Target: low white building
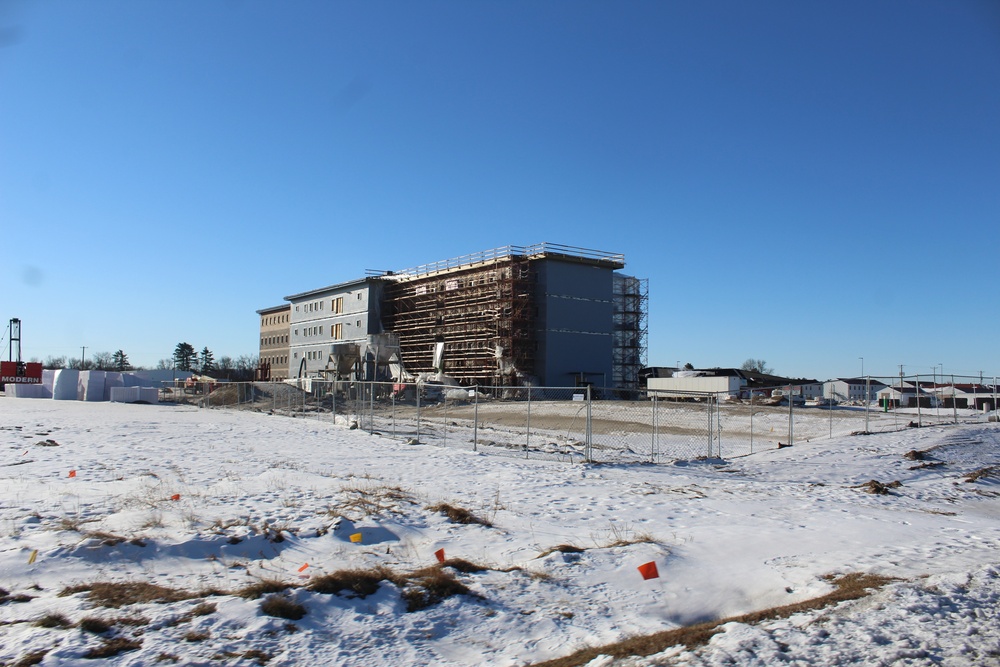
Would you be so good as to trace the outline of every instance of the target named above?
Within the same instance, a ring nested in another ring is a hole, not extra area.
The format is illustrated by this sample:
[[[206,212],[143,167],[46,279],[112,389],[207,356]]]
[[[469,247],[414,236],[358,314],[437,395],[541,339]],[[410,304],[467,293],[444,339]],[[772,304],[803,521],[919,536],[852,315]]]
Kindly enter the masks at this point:
[[[870,402],[875,400],[879,392],[887,386],[883,383],[869,378],[839,378],[823,383],[823,397],[840,402],[866,401]]]
[[[746,383],[742,378],[731,376],[705,376],[692,371],[679,373],[673,377],[663,378],[650,377],[647,381],[647,390],[649,395],[667,399],[672,398],[697,397],[709,393],[739,396]]]

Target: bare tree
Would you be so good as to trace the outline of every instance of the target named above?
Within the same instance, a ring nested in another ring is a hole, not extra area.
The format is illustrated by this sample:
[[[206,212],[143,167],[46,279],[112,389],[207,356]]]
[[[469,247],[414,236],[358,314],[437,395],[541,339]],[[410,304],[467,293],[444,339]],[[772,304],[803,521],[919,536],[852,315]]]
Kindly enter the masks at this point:
[[[43,363],[43,368],[48,369],[62,369],[67,367],[67,360],[65,356],[61,356],[57,357],[53,356],[48,356]]]
[[[237,356],[234,363],[235,367],[235,379],[244,380],[253,380],[255,371],[259,362],[257,355],[247,354]]]
[[[173,359],[159,359],[156,366],[156,370],[170,370],[175,368]]]
[[[744,361],[740,368],[742,370],[754,372],[767,375],[773,374],[774,370],[770,367],[768,367],[766,361],[762,359],[749,358]]]
[[[113,354],[110,352],[97,352],[92,356],[94,368],[97,370],[113,370],[115,367]]]

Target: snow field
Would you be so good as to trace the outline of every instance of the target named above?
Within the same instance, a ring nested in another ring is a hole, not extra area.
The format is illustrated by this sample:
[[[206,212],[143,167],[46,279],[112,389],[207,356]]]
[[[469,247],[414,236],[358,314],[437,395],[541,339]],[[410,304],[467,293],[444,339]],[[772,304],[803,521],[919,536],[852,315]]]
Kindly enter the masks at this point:
[[[728,627],[707,646],[642,659],[655,664],[777,664],[841,664],[856,655],[911,661],[976,656],[969,664],[987,664],[997,637],[977,619],[997,612],[996,550],[1000,543],[1000,486],[991,474],[966,482],[969,473],[998,464],[1000,435],[995,424],[962,425],[814,441],[730,461],[683,461],[673,465],[585,465],[484,456],[470,451],[399,442],[322,421],[178,406],[153,406],[4,399],[0,401],[0,484],[0,585],[8,594],[0,609],[0,660],[13,661],[44,650],[43,664],[92,664],[81,656],[115,636],[142,643],[109,659],[118,664],[149,664],[168,655],[186,664],[218,664],[218,656],[253,665],[267,655],[269,665],[521,665],[642,634],[809,599],[831,590],[823,575],[862,571],[901,578],[870,598],[813,614],[754,626]],[[408,611],[400,587],[387,581],[366,598],[310,592],[309,582],[340,569],[385,567],[406,574],[433,565],[438,551],[491,569],[454,575],[474,594],[449,597],[421,611]],[[275,618],[261,612],[261,600],[226,594],[108,608],[97,605],[85,592],[60,597],[64,587],[106,581],[152,583],[188,593],[210,588],[229,594],[270,579],[295,586],[283,594],[308,611],[299,621]],[[77,625],[86,617],[146,619],[144,627],[118,622],[110,634],[94,635]],[[430,507],[442,502],[464,508],[490,525],[455,523]],[[887,495],[868,494],[860,487],[871,480],[902,482]],[[74,627],[40,627],[33,622],[50,614],[62,614]],[[656,561],[661,578],[644,581],[635,568]],[[921,461],[902,457],[911,449],[927,452]],[[191,615],[200,604],[215,604],[212,613]],[[576,553],[553,550],[563,544],[580,548]]]

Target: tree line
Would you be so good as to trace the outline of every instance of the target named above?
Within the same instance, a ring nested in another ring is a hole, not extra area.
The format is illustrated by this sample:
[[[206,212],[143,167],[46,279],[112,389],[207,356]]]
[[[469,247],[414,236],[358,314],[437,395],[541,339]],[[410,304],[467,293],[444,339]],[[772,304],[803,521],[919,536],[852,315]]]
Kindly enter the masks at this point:
[[[205,346],[199,354],[190,343],[182,342],[175,347],[172,357],[159,360],[154,369],[175,369],[232,381],[242,381],[253,380],[258,363],[258,355],[222,356],[217,359],[212,351]],[[62,356],[49,356],[43,361],[31,359],[33,363],[41,363],[44,369],[70,369],[112,371],[122,372],[148,370],[148,368],[131,364],[126,352],[120,349],[114,352],[97,352],[88,359]]]

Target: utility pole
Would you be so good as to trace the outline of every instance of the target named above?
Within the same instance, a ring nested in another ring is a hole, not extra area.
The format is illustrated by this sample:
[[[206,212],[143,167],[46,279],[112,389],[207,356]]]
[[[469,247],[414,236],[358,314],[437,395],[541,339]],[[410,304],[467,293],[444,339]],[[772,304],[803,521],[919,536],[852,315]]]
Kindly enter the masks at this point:
[[[85,370],[85,354],[86,346],[81,346],[81,351],[80,370]]]

